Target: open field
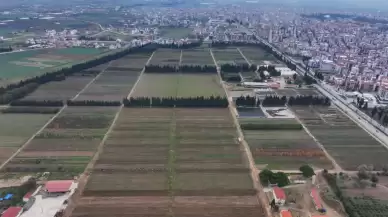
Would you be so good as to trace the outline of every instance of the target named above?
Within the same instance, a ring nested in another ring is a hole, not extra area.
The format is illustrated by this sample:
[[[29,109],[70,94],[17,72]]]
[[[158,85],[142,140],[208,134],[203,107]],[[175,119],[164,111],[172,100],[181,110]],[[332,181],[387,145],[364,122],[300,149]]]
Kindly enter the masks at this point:
[[[23,100],[34,100],[38,101],[49,100],[66,100],[71,99],[77,95],[97,74],[99,72],[81,72],[67,77],[62,81],[53,81],[39,86],[35,91],[23,98]]]
[[[230,47],[228,48],[213,48],[211,49],[215,58],[217,62],[217,64],[223,64],[227,63],[232,64],[248,64],[246,61],[237,49],[238,48]]]
[[[123,109],[108,139],[96,165],[93,174],[86,187],[85,196],[167,196],[171,194],[175,195],[230,196],[251,195],[255,194],[249,174],[248,168],[244,163],[239,147],[236,141],[236,133],[228,109]]]
[[[169,74],[149,73],[144,73],[141,78],[134,91],[133,96],[138,97],[142,96],[155,97],[170,97],[168,96],[177,97],[211,96],[222,96],[225,94],[222,88],[217,75],[215,74],[186,74],[188,73],[181,74],[173,73]]]
[[[180,62],[181,50],[179,49],[159,49],[154,53],[153,57],[150,62],[150,65],[167,65],[178,66]]]
[[[263,61],[269,61],[273,63],[278,63],[277,59],[271,54],[260,48],[256,47],[241,47],[239,48],[244,55],[252,64],[260,65],[267,64]]]
[[[126,57],[111,62],[108,68],[87,88],[74,100],[78,101],[86,100],[93,100],[120,101],[127,96],[135,83],[137,81],[142,69],[146,63],[151,54],[152,53],[140,53],[138,54],[132,54],[125,56]]]
[[[160,31],[160,35],[163,37],[167,38],[180,39],[188,37],[192,32],[193,30],[190,28],[171,28],[165,27],[167,28],[161,28]]]
[[[15,52],[7,54],[0,55],[0,64],[2,65],[2,69],[0,73],[0,77],[1,79],[0,84],[2,85],[22,79],[35,76],[48,71],[57,67],[66,65],[67,64],[73,64],[100,54],[105,51],[96,49],[88,48],[68,48],[64,49],[44,49],[34,50],[19,52]]]
[[[216,217],[248,216],[254,216],[263,217],[263,211],[256,198],[249,172],[239,146],[236,140],[236,132],[228,109],[176,109],[172,108],[162,109],[144,108],[140,109],[124,108],[106,142],[103,150],[95,166],[82,197],[71,217],[99,217],[108,214],[113,217],[127,215],[140,217],[145,216],[187,216],[198,217],[210,215]]]
[[[256,130],[255,129],[243,130],[245,139],[250,147],[254,160],[259,167],[265,166],[271,169],[290,169],[294,170],[305,164],[309,164],[317,168],[331,169],[332,165],[323,152],[311,137],[302,129],[295,127],[295,129],[291,129],[292,127],[300,124],[294,119],[285,119],[245,118],[240,120],[240,125],[249,124],[255,124],[264,128],[266,125],[268,129]],[[287,124],[290,129],[284,129],[283,129]]]
[[[52,115],[40,114],[0,114],[0,164],[7,160],[10,157],[36,132],[42,127],[43,127],[48,120],[52,117]]]
[[[264,217],[263,209],[257,202],[256,197],[248,196],[241,196],[237,197],[176,197],[172,203],[168,197],[109,197],[109,199],[102,197],[88,197],[82,198],[72,217],[103,217],[108,215],[111,217],[120,217],[125,216],[142,217],[147,216],[158,217],[175,216],[198,217],[208,216],[215,217],[234,217],[238,216],[253,217]]]
[[[182,63],[180,64],[185,65],[214,65],[214,62],[211,56],[210,52],[208,48],[203,48],[201,49],[197,49],[183,50]]]
[[[289,97],[293,96],[295,97],[299,95],[314,95],[312,96],[318,95],[322,95],[314,88],[288,88],[286,89],[281,89],[275,90],[276,94],[280,96],[284,96]]]
[[[18,172],[28,172],[32,173],[41,172],[51,172],[57,175],[61,178],[69,178],[77,175],[82,172],[93,155],[107,130],[113,120],[118,108],[86,107],[68,107],[57,117],[39,134],[13,159],[5,166],[4,171],[13,173]]]
[[[351,120],[335,108],[319,107],[308,108],[292,107],[294,112],[314,136],[325,148],[328,152],[343,169],[354,170],[361,164],[374,165],[376,170],[381,170],[382,166],[386,164],[388,155],[388,150]]]

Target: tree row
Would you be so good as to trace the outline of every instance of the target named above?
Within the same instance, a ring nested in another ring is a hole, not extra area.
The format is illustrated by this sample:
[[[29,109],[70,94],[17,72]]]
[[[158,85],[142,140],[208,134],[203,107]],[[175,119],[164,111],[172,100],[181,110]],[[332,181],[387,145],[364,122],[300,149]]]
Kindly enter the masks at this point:
[[[226,97],[218,97],[220,96],[215,97],[211,96],[212,97],[190,97],[186,98],[182,97],[161,97],[163,98],[157,97],[139,97],[135,98],[131,97],[130,99],[124,99],[123,102],[125,107],[189,107],[193,108],[208,107],[208,108],[224,107],[224,108],[228,106],[228,101]]]
[[[267,107],[278,107],[276,106],[282,107],[286,105],[286,104],[290,106],[308,106],[313,105],[330,106],[331,104],[330,98],[322,96],[314,96],[311,95],[307,96],[295,96],[297,97],[292,96],[288,98],[285,96],[280,97],[278,96],[266,96],[261,102],[258,98],[249,96],[241,96],[236,99],[235,103],[237,107],[257,107],[261,105]]]

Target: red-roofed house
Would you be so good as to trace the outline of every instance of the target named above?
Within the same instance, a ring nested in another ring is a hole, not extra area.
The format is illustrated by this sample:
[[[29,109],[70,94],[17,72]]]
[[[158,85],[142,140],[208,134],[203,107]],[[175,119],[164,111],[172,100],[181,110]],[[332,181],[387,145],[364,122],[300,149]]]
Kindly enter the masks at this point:
[[[7,210],[2,213],[1,217],[19,217],[21,215],[22,211],[22,207],[9,207]]]
[[[30,199],[33,193],[34,192],[30,192],[26,193],[23,197],[23,201],[26,202]]]
[[[281,217],[292,217],[292,215],[290,211],[286,210],[282,210],[280,214],[281,214]]]
[[[61,194],[69,192],[73,183],[73,181],[71,180],[57,180],[55,181],[49,181],[46,183],[44,188],[46,192],[49,195],[58,196],[56,195]]]
[[[317,210],[319,210],[323,208],[323,207],[320,200],[317,190],[314,187],[311,191],[310,197],[311,196],[316,209]]]
[[[272,191],[275,201],[275,203],[283,205],[285,203],[286,197],[285,193],[283,189],[276,186],[274,187],[273,187]]]

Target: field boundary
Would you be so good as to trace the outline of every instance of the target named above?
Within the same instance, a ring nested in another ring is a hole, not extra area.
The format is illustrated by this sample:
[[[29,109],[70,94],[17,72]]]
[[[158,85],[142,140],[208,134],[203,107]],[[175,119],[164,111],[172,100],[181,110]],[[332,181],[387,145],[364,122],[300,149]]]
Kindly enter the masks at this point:
[[[336,161],[327,151],[325,148],[319,141],[308,129],[299,118],[292,110],[293,109],[289,109],[294,115],[295,119],[300,123],[307,134],[313,139],[320,149],[324,152],[326,156],[331,162],[334,167],[334,171],[338,172],[345,171]]]
[[[253,184],[253,186],[256,191],[256,195],[257,203],[262,206],[262,207],[265,211],[265,216],[270,217],[274,216],[271,213],[271,212],[266,204],[269,204],[269,201],[265,198],[267,198],[265,194],[262,193],[264,193],[263,188],[259,181],[258,176],[259,174],[254,162],[252,154],[248,144],[247,143],[244,138],[244,136],[238,120],[234,114],[233,113],[233,109],[231,105],[229,97],[228,92],[223,81],[222,81],[220,69],[218,66],[213,53],[211,49],[210,50],[214,62],[217,67],[217,73],[221,83],[222,87],[223,88],[228,99],[229,103],[228,110],[229,108],[229,114],[231,115],[238,135],[241,140],[239,143],[240,147],[242,145],[243,150],[248,161],[249,166],[250,170],[250,174]]]
[[[252,64],[246,57],[240,49],[241,48],[236,48],[239,52],[240,54],[251,67]]]
[[[124,107],[123,103],[119,108],[111,124],[97,148],[97,150],[94,155],[90,162],[88,164],[84,171],[79,178],[78,187],[74,193],[69,199],[69,203],[67,208],[65,210],[64,217],[70,217],[70,216],[74,210],[77,202],[79,198],[80,198],[89,179],[90,173],[98,159],[100,154],[101,154],[105,145],[105,143],[113,129],[123,108],[125,108]],[[127,98],[129,98],[133,92],[137,85],[140,80],[141,76],[143,75],[145,70],[145,66],[144,66],[136,82],[127,96]],[[146,64],[146,65],[149,63],[153,56],[155,52],[153,52]]]
[[[47,121],[45,125],[44,125],[35,133],[16,151],[13,155],[2,164],[0,165],[0,169],[1,171],[6,164],[7,164],[17,155],[25,148],[30,144],[33,139],[43,131],[52,121],[56,118],[68,107],[66,103],[54,116]],[[73,100],[80,95],[80,93],[84,91],[87,87],[95,81],[97,77],[103,73],[109,66],[108,64],[108,67],[100,72],[99,74],[86,85],[85,86],[82,90],[78,92],[78,94],[74,97],[71,99]],[[112,61],[109,63],[110,64]]]

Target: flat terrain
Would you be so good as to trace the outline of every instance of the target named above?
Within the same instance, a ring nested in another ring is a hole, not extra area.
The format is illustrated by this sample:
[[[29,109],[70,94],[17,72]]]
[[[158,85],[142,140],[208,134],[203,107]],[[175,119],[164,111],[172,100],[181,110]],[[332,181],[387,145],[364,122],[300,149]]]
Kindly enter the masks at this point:
[[[160,35],[163,37],[168,38],[179,39],[186,38],[192,33],[193,29],[189,28],[171,28],[165,27],[160,29]]]
[[[211,49],[215,58],[217,62],[217,64],[227,64],[225,63],[232,64],[247,64],[246,60],[243,57],[237,49],[238,48],[231,47],[227,47],[229,48],[213,48]]]
[[[179,49],[158,49],[154,54],[152,59],[149,64],[152,65],[167,65],[178,66],[180,62],[181,50]]]
[[[215,74],[186,74],[188,73],[180,74],[174,73],[168,74],[148,73],[144,73],[140,79],[139,83],[138,83],[132,96],[139,97],[139,96],[158,97],[170,97],[168,96],[177,97],[175,96],[182,97],[207,96],[222,96],[225,94],[222,88],[217,75]]]
[[[10,82],[14,82],[18,80],[39,75],[45,72],[52,70],[57,67],[73,64],[100,54],[105,51],[92,48],[67,48],[65,49],[43,49],[9,53],[0,55],[0,64],[2,65],[2,69],[0,73],[0,85],[4,85]]]
[[[294,112],[314,136],[325,148],[328,152],[343,169],[352,170],[356,170],[360,164],[374,165],[376,170],[381,170],[382,166],[386,164],[388,155],[388,150],[351,120],[335,108],[317,107],[307,108],[291,107]]]
[[[144,108],[140,109],[124,108],[106,142],[81,199],[73,213],[72,217],[91,216],[121,216],[125,215],[138,216],[191,216],[195,217],[208,216],[220,217],[242,215],[263,217],[263,211],[256,198],[249,172],[239,146],[236,140],[236,132],[228,109],[178,109],[170,108],[166,109]]]
[[[252,64],[261,65],[265,64],[267,63],[263,61],[269,61],[272,63],[278,63],[277,59],[271,54],[260,48],[256,47],[239,47],[240,50],[244,55]]]
[[[182,65],[214,65],[214,62],[211,56],[209,48],[201,48],[197,49],[183,50],[182,59]]]
[[[151,53],[140,53],[138,54],[132,54],[128,55],[123,58],[111,62],[106,70],[87,88],[74,100],[78,101],[86,100],[115,101],[120,101],[127,96],[136,82],[145,64],[151,55]]]
[[[299,124],[295,119],[277,119],[255,118],[245,118],[240,120],[240,124],[245,124],[249,123],[254,124],[261,124],[265,126],[279,126],[278,130],[275,129],[271,130],[268,129],[264,130],[243,130],[245,139],[250,147],[254,160],[259,167],[266,167],[270,169],[284,169],[297,170],[301,165],[308,164],[318,168],[331,169],[332,167],[330,162],[326,157],[324,153],[310,136],[306,133],[304,129],[281,129],[282,125]]]
[[[3,171],[13,173],[24,172],[22,173],[52,172],[50,179],[59,179],[70,178],[77,175],[82,172],[96,150],[96,148],[101,141],[108,128],[113,120],[118,108],[104,107],[68,107],[58,116],[39,134],[14,158],[6,165]]]
[[[7,160],[10,157],[36,132],[54,115],[38,114],[0,114],[0,164]]]

